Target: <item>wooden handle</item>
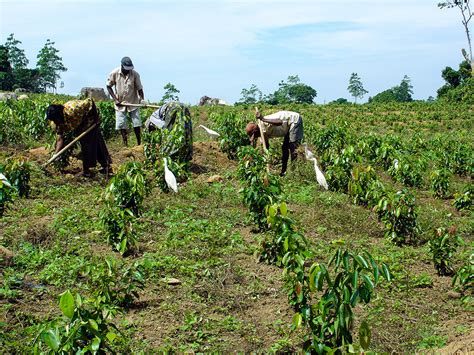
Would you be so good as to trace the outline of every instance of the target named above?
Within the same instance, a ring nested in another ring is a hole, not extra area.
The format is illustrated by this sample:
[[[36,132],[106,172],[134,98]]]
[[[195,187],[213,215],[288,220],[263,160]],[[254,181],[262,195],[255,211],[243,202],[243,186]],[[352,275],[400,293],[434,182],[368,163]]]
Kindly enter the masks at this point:
[[[140,107],[147,108],[145,107],[155,108],[159,108],[162,106],[147,104],[137,104],[125,103],[121,103],[120,106],[135,107]]]
[[[43,166],[44,168],[53,162],[66,151],[71,147],[80,139],[86,135],[88,133],[94,128],[98,125],[96,123],[92,125],[77,137],[74,139],[57,153],[52,156]]]

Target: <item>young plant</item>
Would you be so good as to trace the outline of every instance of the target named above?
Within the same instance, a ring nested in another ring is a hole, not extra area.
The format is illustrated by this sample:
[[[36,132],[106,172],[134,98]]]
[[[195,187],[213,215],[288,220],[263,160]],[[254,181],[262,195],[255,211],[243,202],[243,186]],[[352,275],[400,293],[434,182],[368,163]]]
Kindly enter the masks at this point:
[[[235,159],[237,156],[237,152],[240,147],[247,145],[249,145],[249,139],[245,131],[245,127],[248,121],[248,119],[243,115],[238,115],[232,112],[228,112],[223,114],[213,113],[210,114],[210,120],[216,123],[216,128],[220,135],[219,145],[222,152],[226,153],[229,159]]]
[[[365,206],[370,205],[372,199],[370,194],[371,188],[374,184],[377,179],[376,171],[370,166],[364,168],[360,168],[356,167],[352,170],[351,175],[351,179],[348,184],[348,194],[353,198],[353,202],[356,204]]]
[[[112,346],[120,337],[118,328],[109,319],[112,314],[103,303],[99,302],[94,306],[91,305],[91,300],[84,299],[77,293],[75,297],[68,289],[60,296],[59,306],[63,314],[63,317],[46,324],[41,330],[35,340],[34,353],[42,353],[45,345],[50,349],[51,353],[64,354],[71,353],[84,354],[89,353],[93,354],[110,352],[111,353],[115,352]]]
[[[100,222],[108,242],[112,247],[123,255],[128,251],[134,248],[138,245],[138,235],[135,228],[136,217],[132,210],[107,204],[99,213]]]
[[[394,163],[388,168],[388,173],[398,182],[410,187],[421,187],[423,180],[421,172],[424,170],[421,167],[420,162],[412,159],[398,158],[399,159],[394,159]]]
[[[433,236],[429,242],[429,247],[432,254],[435,268],[439,276],[451,276],[454,272],[452,265],[452,258],[458,246],[463,244],[463,240],[458,236],[456,236],[456,228],[453,226],[448,229],[444,228],[437,228],[435,231]]]
[[[406,189],[404,189],[395,193],[390,193],[382,197],[375,208],[378,214],[379,219],[385,224],[385,236],[397,245],[407,244],[409,242],[414,242],[416,237],[419,233],[419,228],[417,223],[418,209],[415,203],[415,198],[413,194]]]
[[[31,189],[29,184],[30,180],[31,170],[31,164],[23,157],[8,160],[6,166],[2,169],[0,166],[0,173],[3,170],[9,181],[16,189],[20,197],[28,198]]]
[[[0,179],[0,217],[2,217],[7,208],[8,204],[12,202],[16,193],[15,189],[12,187],[11,183],[7,180]]]
[[[335,267],[331,274],[325,264],[314,263],[309,270],[309,290],[313,293],[322,293],[321,297],[315,296],[316,302],[295,315],[294,320],[294,326],[307,325],[309,333],[304,344],[304,351],[313,352],[320,354],[338,351],[344,352],[351,348],[353,341],[352,333],[355,316],[353,310],[359,302],[369,303],[381,276],[391,282],[391,275],[388,268],[384,263],[380,268],[371,255],[367,251],[362,255],[357,255],[347,250],[339,248],[331,258],[328,265]],[[365,323],[361,332],[367,338],[370,331]],[[361,347],[366,347],[370,340],[365,338]]]
[[[474,185],[472,184],[467,184],[464,188],[463,193],[455,193],[454,196],[455,198],[453,202],[454,207],[459,211],[467,210],[471,210],[473,205],[474,189]]]
[[[448,169],[442,168],[441,169],[437,169],[432,172],[430,178],[430,186],[433,193],[436,198],[443,198],[448,195],[449,185],[449,181],[452,175]]]
[[[267,228],[267,218],[265,214],[265,210],[266,206],[274,202],[281,193],[280,178],[266,171],[266,158],[256,149],[250,146],[240,147],[238,152],[238,156],[240,160],[237,174],[244,186],[241,190],[244,204],[248,207],[251,219],[257,224],[258,228],[262,230]]]
[[[462,301],[469,301],[472,297],[474,293],[474,253],[472,253],[469,258],[464,264],[456,273],[452,280],[452,286],[455,286],[457,290],[463,294]]]

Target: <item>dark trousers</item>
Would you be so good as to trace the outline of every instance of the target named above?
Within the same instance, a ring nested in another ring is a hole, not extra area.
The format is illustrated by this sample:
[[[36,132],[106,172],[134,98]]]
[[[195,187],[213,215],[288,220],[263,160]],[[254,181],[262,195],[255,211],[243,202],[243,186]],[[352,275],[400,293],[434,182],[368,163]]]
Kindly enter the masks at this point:
[[[296,150],[299,145],[299,142],[290,142],[289,139],[289,133],[287,133],[284,138],[283,144],[282,147],[282,164],[281,175],[284,175],[287,169],[288,160],[291,153],[291,161],[295,160],[297,158],[297,154]]]
[[[97,164],[97,162],[104,168],[109,166],[112,161],[103,137],[101,133],[98,125],[82,138],[80,140],[82,154],[83,164],[84,168],[94,168]]]

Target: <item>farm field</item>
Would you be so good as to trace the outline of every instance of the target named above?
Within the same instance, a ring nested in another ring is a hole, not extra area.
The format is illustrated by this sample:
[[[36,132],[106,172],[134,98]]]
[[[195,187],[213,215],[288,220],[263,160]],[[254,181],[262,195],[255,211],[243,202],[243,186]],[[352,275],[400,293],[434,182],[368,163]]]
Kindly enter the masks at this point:
[[[102,126],[117,175],[129,164],[138,162],[144,177],[143,198],[138,214],[122,228],[132,228],[137,242],[121,253],[109,243],[101,215],[107,203],[105,178],[98,173],[93,179],[77,178],[81,163],[74,157],[62,173],[49,166],[47,174],[38,167],[49,159],[54,138],[44,121],[44,110],[54,98],[40,95],[31,101],[0,103],[0,165],[22,158],[32,164],[29,197],[14,196],[0,219],[1,270],[0,299],[0,348],[4,353],[42,351],[67,341],[65,324],[79,313],[84,321],[76,344],[120,352],[178,351],[183,352],[295,352],[303,350],[322,328],[325,350],[338,348],[344,352],[361,350],[360,329],[371,328],[370,344],[363,349],[375,352],[456,351],[474,351],[473,309],[472,304],[474,221],[472,210],[474,164],[473,107],[440,103],[421,103],[374,105],[291,105],[281,108],[300,112],[304,120],[305,140],[325,174],[330,189],[326,191],[318,185],[312,163],[306,160],[303,147],[285,177],[278,178],[281,142],[272,140],[269,155],[264,159],[261,149],[236,152],[239,144],[245,140],[244,125],[253,119],[253,107],[191,107],[194,135],[194,155],[177,193],[163,191],[160,175],[147,165],[150,139],[145,139],[145,147],[122,147],[120,138],[113,131],[113,105],[101,101]],[[327,334],[341,325],[339,318],[325,318],[316,308],[329,307],[319,302],[331,286],[322,279],[320,289],[315,278],[323,269],[326,264],[330,280],[339,271],[351,269],[349,284],[358,284],[361,293],[344,300],[344,316],[351,319],[347,329],[353,335],[353,348],[345,340],[333,348]],[[221,138],[213,140],[199,127],[200,123],[221,133]],[[350,264],[334,268],[344,250],[350,251]],[[358,254],[368,260],[367,251],[374,261],[358,267]],[[259,109],[266,114],[279,109],[264,105]],[[257,202],[254,193],[270,199]],[[438,270],[434,266],[433,253],[438,257]],[[271,199],[272,209],[261,207]],[[142,110],[143,118],[151,114],[151,110]],[[270,172],[260,169],[269,163]]]

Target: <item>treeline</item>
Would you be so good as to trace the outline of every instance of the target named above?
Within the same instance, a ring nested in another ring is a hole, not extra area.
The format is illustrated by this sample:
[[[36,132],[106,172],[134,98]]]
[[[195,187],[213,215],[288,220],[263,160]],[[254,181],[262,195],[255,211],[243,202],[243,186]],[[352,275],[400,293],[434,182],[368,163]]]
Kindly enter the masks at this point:
[[[37,62],[35,68],[28,68],[29,61],[24,52],[19,46],[22,42],[14,38],[14,34],[10,34],[5,43],[0,46],[0,90],[7,91],[18,89],[24,89],[25,91],[37,93],[44,93],[49,90],[55,92],[57,88],[57,84],[60,77],[60,73],[68,69],[62,64],[62,58],[58,55],[59,51],[54,46],[55,43],[48,39],[37,55]]]

